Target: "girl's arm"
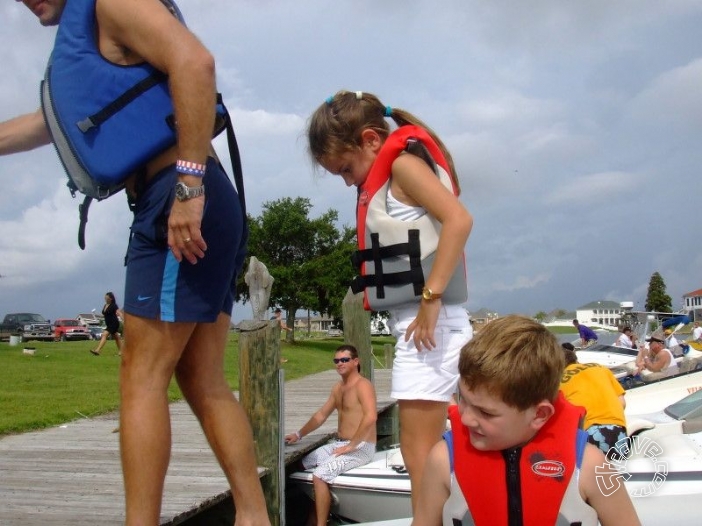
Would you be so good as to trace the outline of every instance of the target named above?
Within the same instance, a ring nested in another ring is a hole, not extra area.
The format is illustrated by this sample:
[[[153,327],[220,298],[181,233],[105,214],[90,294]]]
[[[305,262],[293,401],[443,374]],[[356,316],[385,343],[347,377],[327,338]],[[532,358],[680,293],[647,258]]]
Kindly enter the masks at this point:
[[[392,164],[392,191],[397,199],[411,206],[420,206],[441,223],[442,227],[433,267],[424,285],[435,293],[443,293],[462,255],[473,224],[473,218],[456,196],[440,182],[438,178],[426,163],[418,157],[411,154],[402,154]],[[435,348],[434,332],[442,300],[422,300],[417,317],[409,326],[405,338],[413,337],[418,350]]]

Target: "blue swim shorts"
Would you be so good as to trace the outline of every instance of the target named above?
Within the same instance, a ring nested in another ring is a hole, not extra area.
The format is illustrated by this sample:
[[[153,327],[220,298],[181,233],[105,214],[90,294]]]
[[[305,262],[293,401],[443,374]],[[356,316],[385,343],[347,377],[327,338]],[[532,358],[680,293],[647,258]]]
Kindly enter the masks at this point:
[[[178,264],[167,244],[167,228],[168,218],[175,194],[174,189],[177,178],[175,165],[167,167],[153,177],[138,197],[128,250],[125,292],[123,311],[136,316],[170,322],[215,322],[220,312],[231,315],[236,289],[236,281],[246,255],[244,220],[237,193],[231,181],[219,163],[210,157],[203,181],[206,189],[205,204],[201,228],[202,235],[208,247],[203,258],[193,265],[184,259]]]

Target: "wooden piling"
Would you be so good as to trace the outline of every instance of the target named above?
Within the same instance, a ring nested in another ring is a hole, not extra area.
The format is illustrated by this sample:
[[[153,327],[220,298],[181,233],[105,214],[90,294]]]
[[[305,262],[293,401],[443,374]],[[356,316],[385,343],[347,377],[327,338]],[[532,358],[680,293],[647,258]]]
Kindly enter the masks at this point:
[[[281,391],[282,385],[279,379],[280,361],[280,324],[276,321],[244,321],[240,324],[239,347],[239,381],[240,402],[248,416],[253,432],[255,449],[258,465],[267,469],[267,473],[261,480],[272,526],[284,525],[282,494],[283,481],[279,467],[283,462],[281,447],[283,440],[281,428]]]
[[[394,353],[394,345],[387,343],[383,345],[384,354],[385,368],[392,369],[393,365]]]
[[[344,342],[353,346],[358,350],[361,366],[361,374],[373,382],[373,360],[372,347],[370,333],[370,313],[363,308],[363,293],[353,294],[351,290],[349,289],[342,303],[342,307],[344,326]]]

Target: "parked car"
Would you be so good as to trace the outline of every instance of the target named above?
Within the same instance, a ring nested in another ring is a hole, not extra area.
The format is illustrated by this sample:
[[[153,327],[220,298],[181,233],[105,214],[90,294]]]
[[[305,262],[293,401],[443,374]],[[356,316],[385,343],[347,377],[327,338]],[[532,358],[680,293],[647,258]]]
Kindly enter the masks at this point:
[[[333,327],[327,330],[327,335],[333,337],[338,337],[343,335],[343,331],[342,330],[338,328]]]
[[[88,340],[92,338],[91,334],[88,329],[75,319],[60,319],[55,319],[54,326],[54,337],[55,341],[80,340]]]
[[[105,329],[106,328],[99,326],[95,325],[91,325],[87,327],[90,333],[93,340],[100,340]]]
[[[53,336],[50,322],[39,314],[33,313],[13,313],[5,315],[2,325],[0,323],[0,339],[8,339],[12,336],[19,336],[22,341],[37,340],[51,340]]]
[[[96,326],[100,326],[104,324],[104,316],[98,314],[94,313],[82,313],[77,315],[76,318],[81,324],[87,327]]]

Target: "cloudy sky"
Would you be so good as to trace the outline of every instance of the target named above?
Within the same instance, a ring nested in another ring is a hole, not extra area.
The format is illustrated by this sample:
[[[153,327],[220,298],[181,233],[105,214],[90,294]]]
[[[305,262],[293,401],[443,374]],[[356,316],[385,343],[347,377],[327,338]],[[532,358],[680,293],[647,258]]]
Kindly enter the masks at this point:
[[[180,6],[188,22],[217,58],[218,86],[234,118],[242,153],[249,211],[258,216],[262,203],[286,196],[311,198],[314,216],[334,207],[344,224],[352,225],[355,193],[335,177],[316,172],[307,158],[304,131],[308,115],[328,96],[340,89],[372,91],[387,105],[410,110],[438,131],[453,153],[463,188],[462,200],[474,217],[474,228],[466,248],[469,273],[469,311],[485,308],[502,313],[574,308],[594,300],[633,301],[642,308],[651,273],[661,272],[675,308],[680,308],[682,294],[702,287],[702,146],[702,4],[697,0],[531,0],[527,2],[494,2],[487,0],[244,0],[181,0]],[[51,146],[33,152],[0,158],[0,312],[37,311],[52,319],[100,308],[104,291],[113,290],[120,301],[124,284],[123,256],[128,242],[129,215],[123,195],[92,205],[85,252],[77,248],[78,203],[65,188],[65,177]],[[41,28],[27,9],[12,0],[0,2],[0,120],[37,109],[40,79],[53,41],[54,29]],[[251,317],[249,306],[235,308],[234,320]],[[217,141],[218,150],[226,158],[225,142]]]

